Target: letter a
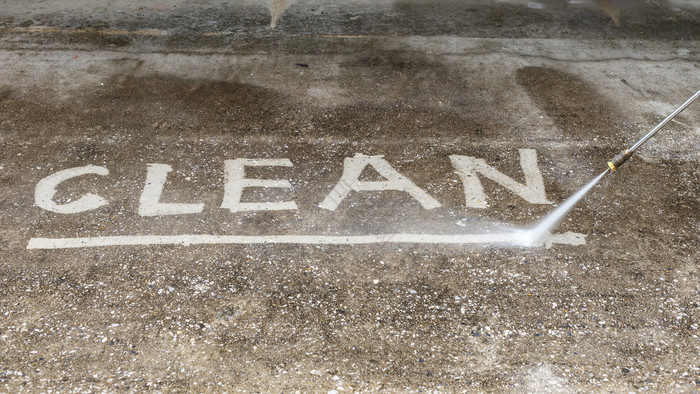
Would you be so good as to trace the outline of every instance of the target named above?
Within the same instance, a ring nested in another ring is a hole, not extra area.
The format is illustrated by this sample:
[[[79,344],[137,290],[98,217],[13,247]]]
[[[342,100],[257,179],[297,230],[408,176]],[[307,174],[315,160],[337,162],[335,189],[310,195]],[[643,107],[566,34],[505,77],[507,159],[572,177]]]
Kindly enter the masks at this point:
[[[318,207],[329,210],[335,210],[343,200],[349,195],[350,191],[387,191],[392,190],[405,192],[415,199],[426,209],[433,209],[441,206],[441,204],[427,193],[397,171],[380,155],[374,156],[368,156],[361,154],[356,154],[353,158],[344,158],[344,168],[341,178],[334,188]],[[375,169],[378,173],[387,180],[382,181],[360,181],[359,178],[362,172],[368,165]]]

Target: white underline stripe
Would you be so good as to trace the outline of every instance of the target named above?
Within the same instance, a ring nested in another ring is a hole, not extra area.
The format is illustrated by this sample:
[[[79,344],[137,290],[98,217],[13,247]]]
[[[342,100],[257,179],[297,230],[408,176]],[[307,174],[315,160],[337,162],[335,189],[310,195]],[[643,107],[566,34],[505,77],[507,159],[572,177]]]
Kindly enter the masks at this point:
[[[517,243],[517,233],[459,234],[391,234],[359,235],[338,236],[318,235],[261,235],[257,236],[193,234],[185,235],[147,235],[62,238],[31,238],[26,249],[57,249],[114,246],[176,245],[221,244],[291,244],[314,245],[345,245],[368,244],[399,243],[428,244],[453,244],[457,245],[476,244],[512,244]],[[552,234],[544,240],[544,245],[548,247],[552,244],[585,245],[585,234],[568,232],[561,234]]]

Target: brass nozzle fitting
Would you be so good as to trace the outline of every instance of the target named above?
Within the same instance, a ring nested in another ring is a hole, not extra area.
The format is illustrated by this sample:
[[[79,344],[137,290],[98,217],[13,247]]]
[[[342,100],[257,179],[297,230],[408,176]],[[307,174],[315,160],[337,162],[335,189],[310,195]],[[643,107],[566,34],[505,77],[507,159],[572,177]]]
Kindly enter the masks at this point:
[[[612,160],[608,162],[608,165],[612,171],[614,171],[624,163],[632,156],[633,152],[628,149],[626,149],[621,152],[615,156],[614,156]]]

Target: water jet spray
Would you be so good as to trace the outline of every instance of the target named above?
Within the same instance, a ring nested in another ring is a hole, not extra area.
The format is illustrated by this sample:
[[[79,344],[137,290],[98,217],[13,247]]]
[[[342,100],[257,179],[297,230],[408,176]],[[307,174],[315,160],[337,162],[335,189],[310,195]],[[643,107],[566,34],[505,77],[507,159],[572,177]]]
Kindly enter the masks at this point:
[[[614,157],[607,163],[609,167],[575,194],[568,199],[534,227],[525,231],[519,231],[515,233],[515,244],[523,246],[532,246],[538,244],[578,201],[584,197],[587,192],[591,189],[609,172],[615,171],[631,157],[637,149],[658,132],[662,128],[676,116],[684,110],[692,103],[700,97],[700,89],[696,93],[675,110],[637,142],[629,148],[622,151]]]

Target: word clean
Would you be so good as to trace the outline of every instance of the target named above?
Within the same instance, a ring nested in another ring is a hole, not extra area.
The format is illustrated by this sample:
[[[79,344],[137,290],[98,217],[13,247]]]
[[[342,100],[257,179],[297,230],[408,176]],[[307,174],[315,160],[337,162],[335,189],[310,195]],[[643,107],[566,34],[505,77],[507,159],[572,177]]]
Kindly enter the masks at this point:
[[[382,155],[366,155],[358,153],[351,157],[344,158],[342,175],[328,195],[318,205],[319,209],[335,211],[351,193],[394,191],[404,192],[417,201],[423,208],[428,210],[440,207],[441,203],[392,166]],[[464,188],[465,204],[467,208],[483,209],[488,207],[486,195],[479,176],[490,179],[531,204],[553,204],[546,197],[543,179],[537,164],[537,155],[534,149],[519,149],[520,163],[525,183],[518,182],[494,168],[483,159],[461,155],[450,155],[449,159]],[[224,161],[224,193],[220,208],[235,212],[297,210],[297,204],[293,201],[271,201],[247,202],[241,201],[245,188],[292,188],[288,179],[263,179],[246,177],[246,167],[293,167],[293,163],[288,158],[237,158]],[[74,201],[59,204],[55,199],[58,186],[69,179],[90,175],[109,176],[109,169],[103,166],[87,165],[58,171],[40,180],[35,189],[35,204],[42,209],[59,214],[76,214],[97,209],[109,204],[108,198],[95,194],[87,194]],[[163,202],[161,198],[166,186],[168,175],[173,169],[169,164],[151,163],[147,168],[145,183],[139,199],[138,212],[141,216],[185,215],[201,213],[204,208],[204,203],[175,203]],[[360,180],[360,176],[366,168],[371,168],[384,178],[379,181]]]

